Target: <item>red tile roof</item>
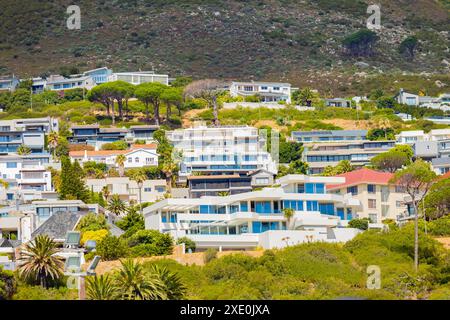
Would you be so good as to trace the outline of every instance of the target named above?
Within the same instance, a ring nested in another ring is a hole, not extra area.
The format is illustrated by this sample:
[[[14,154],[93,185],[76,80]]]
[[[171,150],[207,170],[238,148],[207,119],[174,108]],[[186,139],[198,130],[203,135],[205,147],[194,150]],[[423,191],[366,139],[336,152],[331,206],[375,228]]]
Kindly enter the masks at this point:
[[[438,180],[440,180],[450,178],[450,171],[442,175],[438,176]]]
[[[375,184],[388,185],[389,184],[389,180],[393,177],[393,173],[381,172],[365,168],[360,169],[349,172],[343,174],[335,175],[338,177],[345,177],[346,182],[341,184],[333,185],[327,185],[328,190],[332,189],[336,189],[344,187],[349,186],[365,183]]]

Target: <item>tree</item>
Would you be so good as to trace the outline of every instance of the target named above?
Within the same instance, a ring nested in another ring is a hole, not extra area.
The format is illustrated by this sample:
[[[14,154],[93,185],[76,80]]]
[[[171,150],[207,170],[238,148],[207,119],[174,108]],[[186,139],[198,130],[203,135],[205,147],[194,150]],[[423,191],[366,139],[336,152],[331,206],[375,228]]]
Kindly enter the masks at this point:
[[[207,79],[195,81],[186,86],[184,90],[184,95],[188,97],[201,99],[205,101],[209,107],[213,109],[213,115],[214,119],[213,123],[215,126],[219,126],[218,112],[219,106],[218,101],[218,97],[222,95],[225,87],[225,83],[219,80],[215,79]]]
[[[83,232],[88,231],[96,231],[100,230],[107,229],[109,228],[105,217],[103,214],[99,214],[93,213],[92,212],[83,216],[78,223],[76,229]]]
[[[341,160],[335,167],[329,166],[325,167],[322,176],[333,176],[353,171],[354,169],[349,160]]]
[[[176,243],[179,244],[184,243],[185,245],[185,249],[188,251],[190,248],[191,252],[195,252],[196,247],[196,243],[194,241],[187,237],[181,237],[179,238],[178,238]]]
[[[165,267],[160,267],[154,264],[150,268],[150,272],[155,275],[162,282],[164,286],[164,291],[167,299],[172,300],[179,300],[183,298],[186,291],[186,287],[183,284],[179,276],[175,273],[170,271]]]
[[[433,184],[428,193],[421,204],[421,208],[424,213],[427,220],[432,220],[440,218],[446,215],[450,214],[450,178],[442,179]]]
[[[108,203],[107,209],[112,213],[116,215],[116,216],[120,216],[124,211],[125,213],[126,207],[124,201],[121,200],[119,195],[114,193]]]
[[[21,145],[17,148],[17,154],[23,156],[29,155],[31,153],[31,149],[27,146],[23,144]]]
[[[417,49],[418,44],[418,40],[416,36],[409,36],[403,40],[400,44],[399,49],[400,53],[404,55],[408,58],[412,60],[414,58],[416,47]]]
[[[295,102],[303,106],[308,106],[309,108],[312,104],[313,100],[317,99],[317,95],[311,88],[307,87],[306,87],[301,90],[297,91],[293,94]]]
[[[120,154],[116,157],[115,162],[119,168],[119,176],[122,177],[123,177],[124,173],[124,166],[126,159],[125,155],[124,154]]]
[[[31,79],[24,79],[26,80],[21,80],[18,86],[17,85],[17,89],[24,89],[29,91],[27,92],[30,92],[33,84],[33,80]]]
[[[60,197],[62,200],[67,199],[76,199],[81,200],[86,203],[89,198],[89,192],[83,180],[84,176],[84,172],[76,159],[72,165],[69,158],[64,155],[61,159]]]
[[[127,253],[128,248],[124,240],[117,237],[111,235],[107,235],[107,236],[97,243],[96,250],[97,254],[101,256],[102,259],[107,261],[114,260],[124,257]]]
[[[362,29],[346,37],[342,42],[345,48],[350,55],[355,56],[368,56],[373,54],[373,49],[374,45],[378,39],[378,37],[376,33],[368,29]]]
[[[115,287],[113,279],[108,275],[103,275],[97,276],[91,276],[86,278],[86,291],[88,299],[93,300],[115,300],[118,296],[118,292],[116,287]]]
[[[149,105],[151,104],[153,107],[155,122],[156,126],[160,124],[160,115],[159,110],[161,101],[161,97],[164,91],[168,88],[166,85],[159,83],[144,83],[137,86],[135,90],[135,94],[136,98],[140,100],[145,106],[146,110],[146,118],[149,123]]]
[[[56,147],[55,148],[55,154],[57,158],[60,158],[64,156],[69,156],[69,144],[67,138],[66,138],[60,134],[59,133],[58,143]]]
[[[106,201],[110,200],[109,199],[110,194],[110,190],[109,190],[108,186],[104,186],[102,189],[101,193],[102,193]]]
[[[393,128],[387,128],[383,129],[375,128],[369,130],[367,135],[367,139],[372,141],[381,140],[394,140],[395,138],[395,132]]]
[[[385,171],[393,173],[404,166],[410,164],[413,152],[410,146],[406,145],[399,145],[386,152],[379,154],[371,159],[371,164],[374,168],[378,170]]]
[[[140,211],[142,214],[142,187],[145,180],[147,180],[147,176],[145,174],[142,170],[139,170],[134,173],[131,178],[133,180],[137,183],[139,190],[139,201]]]
[[[414,265],[416,272],[418,271],[419,257],[418,221],[419,214],[418,210],[418,206],[420,202],[427,194],[437,175],[430,169],[430,165],[422,160],[418,159],[405,168],[396,172],[390,181],[390,183],[398,185],[404,188],[406,192],[410,197],[414,210],[415,219],[414,220],[415,225],[414,238]]]
[[[115,284],[117,287],[122,299],[129,300],[160,300],[167,299],[167,295],[165,291],[165,286],[158,276],[153,274],[146,274],[141,263],[137,263],[130,259],[121,262],[121,269],[115,273]]]
[[[114,106],[111,87],[109,83],[102,83],[92,88],[89,92],[87,97],[89,101],[98,102],[104,105],[106,109],[108,118],[111,114],[111,107],[112,109],[115,107]],[[114,125],[115,120],[114,115],[114,111],[113,109],[112,112],[112,121]]]
[[[172,177],[175,171],[176,172],[178,168],[178,167],[176,163],[173,160],[169,159],[171,160],[166,160],[162,165],[161,169],[164,174],[165,174],[166,178],[166,182],[168,193],[171,194],[172,186]]]
[[[125,236],[128,237],[140,230],[144,230],[145,228],[145,223],[143,215],[138,212],[135,208],[131,207],[127,209],[127,214],[120,220],[114,223],[119,227],[119,228],[125,231]]]
[[[386,141],[387,139],[387,128],[388,130],[391,126],[391,121],[387,118],[383,116],[379,116],[372,120],[376,123],[376,126],[384,131],[384,137]]]
[[[181,116],[181,107],[183,99],[183,93],[182,88],[170,87],[168,87],[163,91],[161,95],[161,99],[166,105],[166,121],[169,121],[171,116],[171,106],[173,105],[177,108],[179,116]]]
[[[58,252],[56,243],[51,238],[46,235],[38,235],[35,239],[25,244],[24,248],[21,253],[19,268],[19,275],[28,281],[33,282],[38,282],[43,288],[48,288],[52,281],[54,282],[60,279],[63,275],[64,262],[61,258],[55,255]]]
[[[285,218],[286,218],[288,227],[289,227],[291,223],[291,219],[292,219],[295,213],[294,209],[290,208],[284,208],[282,211]]]
[[[59,136],[57,132],[55,131],[51,131],[48,135],[48,143],[49,147],[52,152],[53,158],[56,158],[56,147],[58,146],[59,140]]]
[[[367,230],[369,225],[370,219],[366,218],[361,218],[363,219],[352,219],[348,224],[348,225],[350,228],[354,228],[362,230]]]

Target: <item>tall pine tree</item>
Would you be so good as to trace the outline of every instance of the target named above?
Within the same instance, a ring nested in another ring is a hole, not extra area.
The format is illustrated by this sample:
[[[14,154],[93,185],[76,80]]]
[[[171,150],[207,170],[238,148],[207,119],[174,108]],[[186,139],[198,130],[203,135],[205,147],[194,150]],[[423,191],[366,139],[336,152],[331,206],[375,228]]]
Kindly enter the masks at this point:
[[[63,199],[77,199],[86,202],[89,200],[89,193],[83,180],[83,171],[77,160],[72,164],[70,160],[66,155],[61,158],[61,175],[60,198]]]

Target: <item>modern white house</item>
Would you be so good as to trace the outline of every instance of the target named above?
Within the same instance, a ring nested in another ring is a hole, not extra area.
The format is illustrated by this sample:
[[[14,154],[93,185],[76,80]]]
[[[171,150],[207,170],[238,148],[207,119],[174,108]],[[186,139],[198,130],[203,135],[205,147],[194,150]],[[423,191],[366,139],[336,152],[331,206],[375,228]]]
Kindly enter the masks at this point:
[[[359,230],[347,227],[348,220],[352,219],[353,215],[361,206],[360,201],[354,198],[349,194],[342,195],[328,193],[326,185],[344,183],[346,178],[340,177],[320,177],[300,175],[287,175],[278,180],[280,187],[272,188],[226,196],[207,196],[195,199],[181,199],[169,198],[158,202],[144,209],[145,225],[146,229],[152,229],[171,234],[176,238],[186,236],[195,241],[199,249],[217,248],[221,250],[236,249],[246,250],[258,247],[268,248],[278,248],[305,242],[317,241],[334,242],[344,242],[351,239],[357,234]],[[286,207],[294,209],[294,214],[289,220],[285,217],[283,211]]]
[[[102,67],[94,69],[83,72],[82,76],[86,76],[90,77],[94,80],[97,85],[103,83],[108,82],[108,77],[112,74],[112,70],[106,67]]]
[[[251,81],[247,82],[232,82],[229,89],[230,95],[233,97],[245,97],[252,96],[256,95],[260,97],[261,102],[273,102],[284,101],[287,103],[291,103],[291,84],[287,83],[265,82],[258,82]]]
[[[51,172],[46,169],[45,165],[42,161],[29,159],[29,158],[21,156],[10,155],[0,157],[0,178],[9,184],[7,188],[0,188],[0,202],[5,203],[9,203],[16,200],[20,200],[24,202],[43,198],[42,193],[53,191],[51,180]]]
[[[200,126],[166,132],[167,139],[173,144],[175,150],[182,153],[179,175],[181,179],[185,178],[195,172],[206,174],[242,174],[260,169],[264,169],[274,174],[277,174],[277,166],[270,153],[266,151],[265,144],[265,138],[260,136],[257,128],[246,126],[233,126],[207,127],[201,124]]]
[[[129,150],[106,150],[90,151],[86,150],[76,151],[70,151],[69,156],[72,161],[77,160],[82,164],[88,161],[93,161],[101,163],[104,163],[110,167],[117,167],[116,160],[117,156],[123,154],[126,159],[124,166],[125,169],[132,168],[138,168],[146,166],[158,166],[158,155],[156,151],[156,144],[147,144],[145,145],[133,145]]]
[[[145,180],[140,189],[137,182],[127,177],[108,177],[104,179],[86,179],[86,184],[89,190],[96,192],[102,192],[103,188],[107,187],[110,194],[118,195],[120,199],[128,203],[135,202],[133,203],[146,202],[154,202],[158,200],[163,199],[166,192],[166,181],[162,179],[158,180]]]
[[[328,166],[336,166],[341,160],[347,160],[351,162],[352,166],[359,168],[369,164],[372,157],[389,150],[395,146],[395,141],[382,141],[356,140],[350,141],[334,141],[310,142],[304,143],[304,150],[301,158],[309,164],[309,174],[320,174]]]
[[[62,91],[70,89],[81,89],[90,90],[97,84],[91,76],[85,76],[70,78],[66,78],[60,75],[51,75],[47,80],[46,84],[46,88],[53,91]]]
[[[419,141],[437,141],[446,140],[450,139],[450,129],[436,129],[429,132],[430,133],[426,133],[422,130],[407,131],[403,131],[396,136],[397,143],[402,144],[412,144]]]
[[[15,90],[19,83],[19,79],[13,75],[10,77],[0,77],[0,92],[8,91],[11,92]]]
[[[167,85],[169,84],[169,76],[161,74],[156,74],[152,71],[140,71],[136,72],[129,72],[113,73],[107,77],[109,82],[119,80],[127,82],[134,85],[138,85],[144,83],[152,82],[156,82],[161,83]]]

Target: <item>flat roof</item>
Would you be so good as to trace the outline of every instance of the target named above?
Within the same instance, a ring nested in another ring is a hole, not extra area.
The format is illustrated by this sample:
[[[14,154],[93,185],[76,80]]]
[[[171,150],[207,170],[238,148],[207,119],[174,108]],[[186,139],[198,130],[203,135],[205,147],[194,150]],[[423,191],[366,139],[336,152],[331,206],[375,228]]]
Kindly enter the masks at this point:
[[[187,179],[190,180],[201,180],[208,179],[206,180],[215,179],[224,179],[243,178],[248,178],[245,176],[241,176],[237,174],[233,175],[210,175],[192,176],[188,176]]]
[[[233,84],[238,85],[254,84],[259,85],[266,85],[273,84],[285,86],[291,86],[291,84],[289,83],[272,82],[254,81],[248,81],[246,82],[232,82],[232,86]]]
[[[346,136],[363,135],[367,135],[368,131],[366,130],[318,130],[316,131],[294,131],[293,130],[292,135],[301,136],[316,136],[314,135],[320,136],[324,136],[328,135],[335,136]]]

